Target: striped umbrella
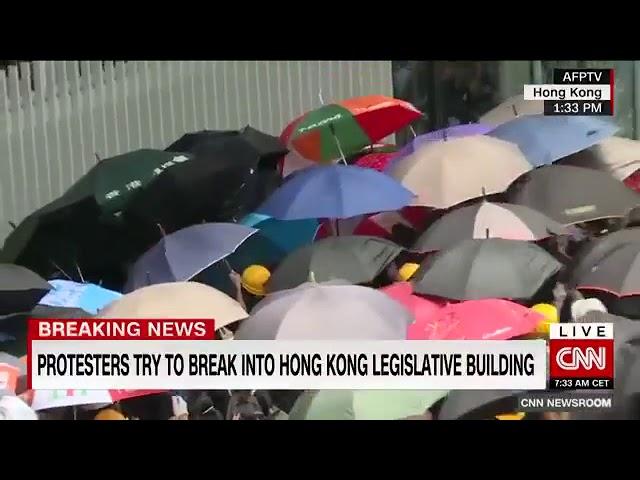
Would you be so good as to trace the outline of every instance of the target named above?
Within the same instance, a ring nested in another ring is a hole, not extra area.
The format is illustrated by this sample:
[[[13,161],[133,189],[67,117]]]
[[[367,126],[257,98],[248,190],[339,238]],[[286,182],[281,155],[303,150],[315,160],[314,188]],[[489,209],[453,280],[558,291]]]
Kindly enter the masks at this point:
[[[379,95],[357,97],[326,105],[306,113],[291,122],[283,131],[280,138],[285,141],[289,149],[305,159],[320,162],[326,162],[353,154],[395,132],[420,117],[422,113],[409,103],[401,100]]]

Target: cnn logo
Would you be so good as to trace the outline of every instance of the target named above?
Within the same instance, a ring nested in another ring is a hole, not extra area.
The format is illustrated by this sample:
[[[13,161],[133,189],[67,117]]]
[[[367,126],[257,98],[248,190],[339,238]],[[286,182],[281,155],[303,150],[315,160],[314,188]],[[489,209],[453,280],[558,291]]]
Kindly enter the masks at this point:
[[[593,324],[558,324],[552,325],[549,342],[550,378],[552,387],[565,388],[611,388],[614,375],[614,351],[613,324]]]

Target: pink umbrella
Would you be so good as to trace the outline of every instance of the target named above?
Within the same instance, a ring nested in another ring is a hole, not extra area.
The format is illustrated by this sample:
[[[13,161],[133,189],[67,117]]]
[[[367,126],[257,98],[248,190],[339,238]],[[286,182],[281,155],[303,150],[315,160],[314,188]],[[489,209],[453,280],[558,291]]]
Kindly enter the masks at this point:
[[[412,339],[451,340],[504,340],[524,335],[533,331],[539,323],[545,319],[542,315],[528,308],[507,300],[499,299],[481,299],[446,305],[428,320],[415,326]]]
[[[381,172],[385,170],[388,165],[397,154],[396,152],[378,152],[366,154],[359,158],[355,163],[355,165],[365,168],[371,168]]]
[[[408,339],[421,339],[422,326],[429,324],[438,316],[438,312],[447,304],[446,300],[433,297],[418,296],[413,294],[413,285],[409,282],[398,282],[380,289],[385,293],[411,311],[415,318],[415,322],[408,327]]]

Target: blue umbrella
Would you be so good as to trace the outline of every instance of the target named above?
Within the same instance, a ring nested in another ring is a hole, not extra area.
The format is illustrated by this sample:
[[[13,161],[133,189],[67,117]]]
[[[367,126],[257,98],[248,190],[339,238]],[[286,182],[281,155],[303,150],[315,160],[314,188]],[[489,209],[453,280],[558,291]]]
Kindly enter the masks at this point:
[[[99,310],[105,307],[122,296],[120,293],[106,289],[97,285],[88,283],[85,284],[67,280],[55,279],[48,282],[54,287],[40,300],[39,304],[42,305],[56,307],[75,308],[80,309],[92,314],[97,314]]]
[[[276,248],[285,254],[290,252],[313,241],[319,228],[319,222],[315,219],[293,220],[279,220],[262,214],[252,213],[242,219],[239,223],[251,227],[259,229],[258,233],[254,238],[265,239]]]
[[[536,167],[550,164],[564,157],[595,145],[605,139],[614,135],[618,128],[615,124],[597,117],[579,116],[556,116],[529,115],[519,117],[497,127],[487,134],[500,139],[511,142],[517,145],[531,164]]]
[[[411,203],[414,194],[390,176],[376,171],[355,166],[332,165],[328,166],[314,166],[301,171],[275,191],[256,212],[283,220],[294,220],[316,218],[347,218],[368,213],[397,210]]]
[[[128,292],[144,286],[160,283],[189,280],[218,261],[222,260],[235,251],[238,246],[259,230],[253,228],[233,223],[205,223],[184,228],[166,236],[138,259],[131,269],[125,290]]]

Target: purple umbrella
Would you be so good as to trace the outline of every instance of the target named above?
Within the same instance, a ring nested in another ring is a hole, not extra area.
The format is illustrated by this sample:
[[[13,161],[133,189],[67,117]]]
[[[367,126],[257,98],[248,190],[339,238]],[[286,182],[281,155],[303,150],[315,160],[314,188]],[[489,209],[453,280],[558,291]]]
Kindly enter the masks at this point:
[[[421,146],[431,142],[440,141],[445,141],[450,138],[456,138],[477,135],[483,135],[495,128],[489,125],[475,123],[462,124],[432,131],[418,136],[400,150],[389,164],[385,170],[389,170],[395,162],[411,154]]]
[[[166,236],[137,260],[130,273],[124,292],[129,292],[142,287],[154,284],[188,280],[215,263],[223,259],[235,251],[237,247],[259,230],[244,225],[229,223],[207,223],[184,228]]]

